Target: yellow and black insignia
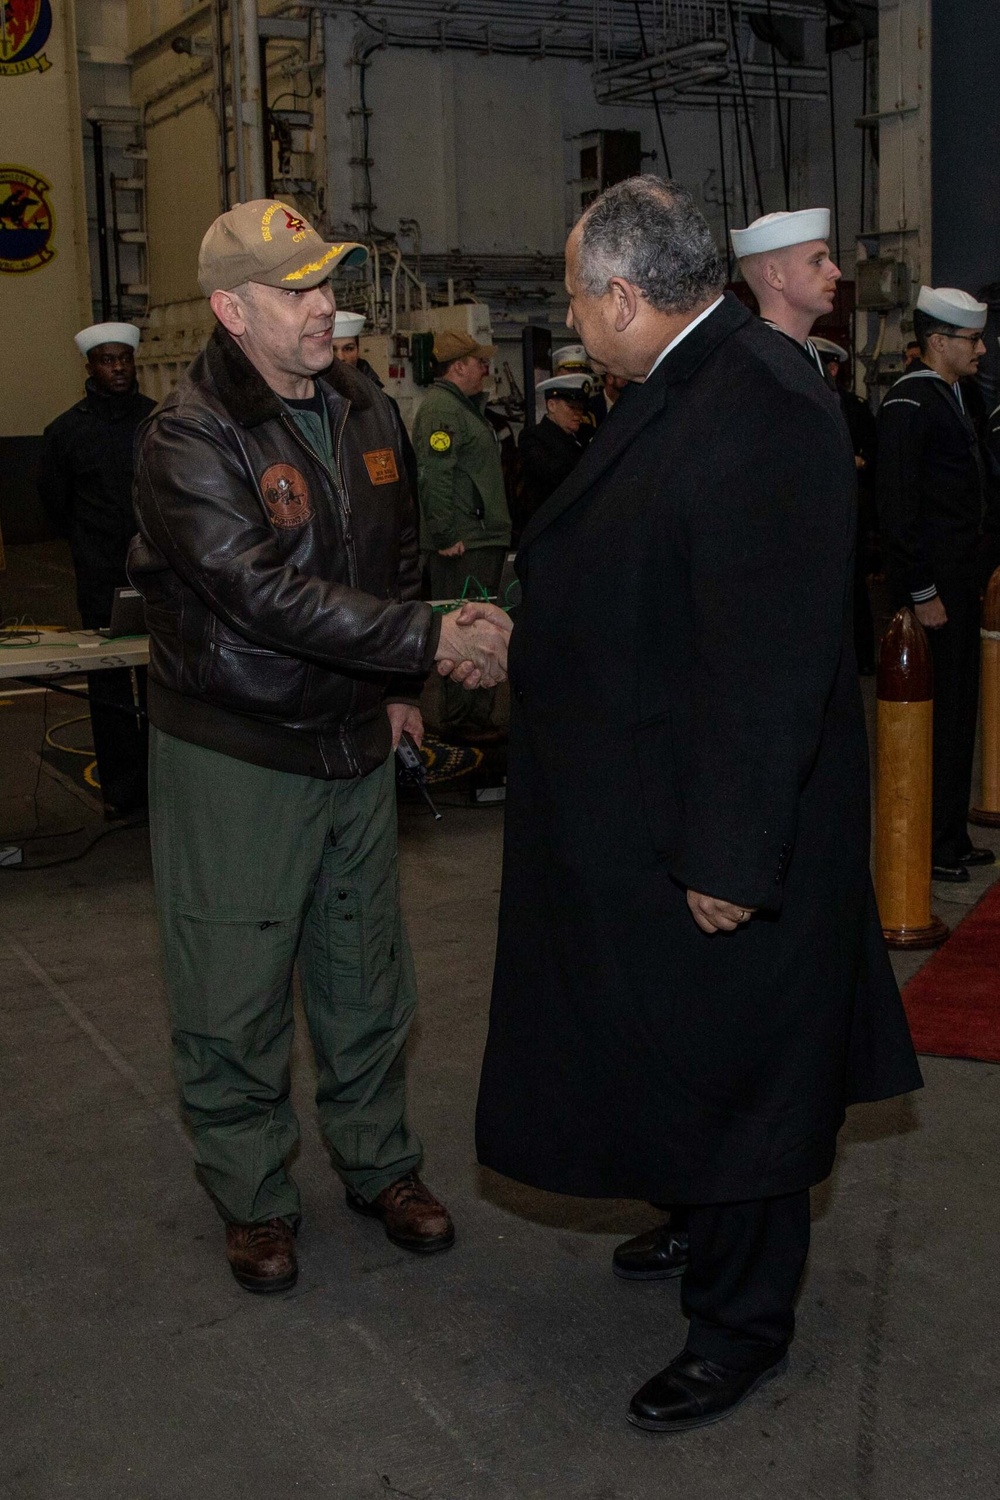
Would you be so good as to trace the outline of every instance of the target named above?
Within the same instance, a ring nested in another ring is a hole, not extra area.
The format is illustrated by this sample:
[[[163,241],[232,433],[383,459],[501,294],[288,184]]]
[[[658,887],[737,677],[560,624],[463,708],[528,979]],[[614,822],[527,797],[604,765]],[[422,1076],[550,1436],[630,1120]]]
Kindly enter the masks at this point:
[[[433,451],[440,453],[448,452],[452,444],[452,439],[449,433],[443,430],[437,430],[430,435],[429,440],[429,445]]]

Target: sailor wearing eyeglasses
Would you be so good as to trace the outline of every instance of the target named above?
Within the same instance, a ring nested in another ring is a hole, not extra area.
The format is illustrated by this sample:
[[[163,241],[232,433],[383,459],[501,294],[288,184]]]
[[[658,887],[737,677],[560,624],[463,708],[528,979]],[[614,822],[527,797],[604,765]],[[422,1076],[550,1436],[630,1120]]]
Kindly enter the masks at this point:
[[[920,354],[890,389],[878,413],[878,503],[886,570],[894,608],[909,606],[928,632],[934,669],[932,866],[935,880],[968,882],[968,866],[994,863],[992,851],[972,847],[967,821],[978,703],[980,590],[997,556],[997,490],[959,382],[974,375],[986,350],[981,336],[989,308],[963,290],[921,286],[912,320]]]

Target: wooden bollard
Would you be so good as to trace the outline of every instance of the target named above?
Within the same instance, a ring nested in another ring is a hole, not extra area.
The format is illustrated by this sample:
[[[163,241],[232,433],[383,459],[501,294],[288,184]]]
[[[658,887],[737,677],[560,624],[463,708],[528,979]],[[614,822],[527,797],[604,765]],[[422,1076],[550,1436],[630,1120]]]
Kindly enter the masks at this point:
[[[880,643],[877,677],[877,746],[875,872],[876,897],[885,940],[891,948],[919,948],[937,946],[948,934],[947,926],[931,914],[933,669],[926,634],[910,609],[901,609],[891,620]]]
[[[1000,826],[1000,567],[991,576],[983,602],[981,633],[981,791],[979,805],[970,809],[969,822],[983,826]]]

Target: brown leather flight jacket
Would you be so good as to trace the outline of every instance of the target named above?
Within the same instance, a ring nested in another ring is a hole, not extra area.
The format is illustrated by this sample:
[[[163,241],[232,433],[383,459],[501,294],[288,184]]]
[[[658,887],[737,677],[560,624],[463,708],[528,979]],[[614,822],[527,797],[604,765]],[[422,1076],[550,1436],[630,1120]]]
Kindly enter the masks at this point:
[[[398,420],[386,396],[362,374],[337,362],[315,383],[326,401],[334,447],[336,479],[305,440],[289,412],[228,334],[219,327],[179,384],[138,433],[135,503],[139,531],[129,553],[129,577],[144,597],[150,644],[148,707],[151,724],[171,735],[264,767],[329,779],[368,775],[392,750],[386,700],[415,701],[434,658],[440,627],[428,604],[420,601],[417,521],[401,452]]]

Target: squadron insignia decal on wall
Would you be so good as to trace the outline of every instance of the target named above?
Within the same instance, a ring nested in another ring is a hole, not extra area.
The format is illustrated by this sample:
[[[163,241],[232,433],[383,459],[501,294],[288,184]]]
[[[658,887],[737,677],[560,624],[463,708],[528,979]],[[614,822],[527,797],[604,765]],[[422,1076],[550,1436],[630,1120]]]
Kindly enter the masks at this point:
[[[54,215],[47,196],[52,186],[44,179],[25,168],[10,164],[0,165],[0,272],[18,273],[36,270],[51,261],[56,253],[51,244],[54,230]]]
[[[261,490],[271,521],[279,529],[291,529],[300,526],[311,520],[314,514],[308,484],[301,472],[289,464],[279,463],[272,465],[265,471],[260,480]]]
[[[52,64],[41,50],[49,37],[52,21],[50,0],[0,0],[0,76],[18,76],[33,72],[45,72]]]

